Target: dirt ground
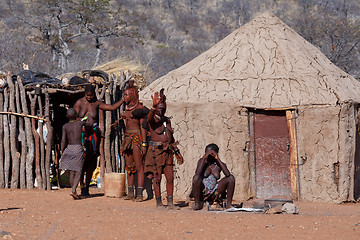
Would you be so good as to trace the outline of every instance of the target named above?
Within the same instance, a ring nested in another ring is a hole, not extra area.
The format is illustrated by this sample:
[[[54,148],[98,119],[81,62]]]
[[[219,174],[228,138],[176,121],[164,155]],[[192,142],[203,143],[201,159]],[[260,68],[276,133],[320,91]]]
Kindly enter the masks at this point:
[[[101,189],[92,188],[90,193],[94,194],[88,198],[74,201],[69,195],[70,189],[65,189],[48,191],[34,190],[18,190],[0,189],[0,236],[4,239],[290,239],[360,239],[360,203],[338,204],[299,202],[295,202],[300,211],[298,215],[289,215],[283,214],[273,215],[258,213],[235,212],[229,213],[203,210],[195,212],[184,206],[179,210],[156,210],[154,199],[139,203],[116,198],[105,197]]]

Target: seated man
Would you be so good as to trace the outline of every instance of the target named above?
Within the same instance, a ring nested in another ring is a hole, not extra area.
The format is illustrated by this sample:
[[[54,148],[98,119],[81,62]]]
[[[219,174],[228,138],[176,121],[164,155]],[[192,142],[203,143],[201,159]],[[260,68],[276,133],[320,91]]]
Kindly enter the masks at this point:
[[[190,195],[191,198],[194,198],[195,202],[194,210],[198,210],[202,209],[204,201],[215,202],[215,201],[220,202],[226,197],[227,200],[226,204],[226,208],[232,208],[232,200],[234,192],[235,183],[235,179],[228,169],[225,163],[220,160],[218,156],[219,149],[216,144],[208,144],[205,149],[205,154],[198,162],[197,166],[193,180],[192,191]],[[224,173],[225,177],[219,181],[221,171]]]

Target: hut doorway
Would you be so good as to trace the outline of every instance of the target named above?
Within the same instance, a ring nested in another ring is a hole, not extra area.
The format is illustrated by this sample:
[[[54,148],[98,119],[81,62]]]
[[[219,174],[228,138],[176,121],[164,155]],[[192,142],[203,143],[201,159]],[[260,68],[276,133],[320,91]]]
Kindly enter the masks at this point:
[[[286,115],[286,111],[274,111],[256,110],[254,113],[254,135],[255,161],[255,171],[256,193],[256,198],[261,198],[270,197],[276,195],[284,195],[291,196],[290,164],[290,157],[289,150],[290,148],[289,135]]]

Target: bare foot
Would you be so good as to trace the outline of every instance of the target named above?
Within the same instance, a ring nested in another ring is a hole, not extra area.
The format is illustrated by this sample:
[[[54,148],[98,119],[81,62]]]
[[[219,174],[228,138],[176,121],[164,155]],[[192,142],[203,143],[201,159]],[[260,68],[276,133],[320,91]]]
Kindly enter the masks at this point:
[[[80,196],[75,193],[71,192],[70,195],[74,198],[72,199],[76,200],[80,199]]]
[[[193,209],[194,211],[201,210],[203,207],[203,203],[201,202],[195,202],[195,206],[194,204]]]

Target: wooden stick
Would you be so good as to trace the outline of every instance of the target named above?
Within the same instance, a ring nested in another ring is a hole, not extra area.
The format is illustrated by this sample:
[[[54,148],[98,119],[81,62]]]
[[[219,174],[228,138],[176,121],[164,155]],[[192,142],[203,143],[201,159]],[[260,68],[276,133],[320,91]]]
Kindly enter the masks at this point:
[[[30,115],[25,113],[18,113],[10,111],[1,111],[0,114],[6,114],[20,116],[24,117],[33,118],[43,121],[48,121],[45,118],[37,116]]]
[[[99,112],[99,126],[101,130],[101,134],[100,149],[99,148],[100,156],[100,175],[101,187],[103,190],[104,186],[104,182],[105,168],[105,164],[104,147],[104,137],[103,139],[104,133],[104,111],[100,109]]]
[[[110,154],[111,162],[112,172],[117,172],[116,169],[116,162],[117,157],[115,154],[115,147],[114,136],[114,132],[112,128],[108,126],[112,125],[111,124],[113,118],[114,120],[115,115],[115,111],[111,111],[109,115],[108,115],[110,118],[110,122],[106,129],[109,130],[110,138],[109,140],[110,144]],[[112,96],[113,91],[115,83],[113,80],[113,78],[110,78],[111,81],[108,87],[110,101],[109,104],[115,103],[114,102]]]
[[[35,173],[38,187],[39,189],[42,185],[41,171],[40,164],[40,151],[39,147],[40,143],[40,138],[38,133],[37,132],[34,118],[33,117],[31,122],[32,128],[32,133],[34,138],[35,146]],[[35,94],[33,98],[29,92],[28,94],[31,104],[31,115],[35,115],[36,105],[36,96]]]
[[[3,140],[4,148],[4,174],[5,188],[9,188],[9,178],[10,160],[10,148],[9,135],[10,137],[9,131],[9,127],[8,116],[6,115],[3,116],[4,132],[4,142]],[[8,110],[9,98],[8,89],[4,89],[4,111],[6,111]]]
[[[45,113],[46,119],[49,121],[46,121],[46,125],[48,130],[48,133],[46,141],[46,148],[45,167],[45,176],[46,188],[47,190],[51,190],[50,176],[50,164],[52,153],[52,148],[53,132],[53,128],[50,122],[50,102],[49,93],[47,92],[45,92]]]
[[[43,121],[39,121],[38,124],[39,133],[40,139],[40,165],[41,169],[40,169],[42,181],[42,186],[41,186],[45,191],[46,189],[46,183],[45,164],[45,147],[43,131],[44,129]],[[41,95],[38,95],[38,99],[39,111],[40,115],[43,116],[43,107]]]
[[[250,196],[248,197],[256,198],[256,171],[255,152],[255,134],[254,129],[255,119],[254,112],[250,111],[249,112],[249,123],[248,121],[249,129],[249,135],[250,139],[249,150],[249,160],[250,180]]]
[[[100,146],[99,153],[100,151],[100,176],[101,188],[104,188],[104,183],[105,165],[104,146],[104,141],[103,137],[101,137]],[[101,131],[101,136],[104,136],[105,127],[104,124],[104,111],[100,109],[99,110],[99,127]],[[96,91],[95,91],[97,99],[101,102],[103,97],[105,93],[104,87],[105,85],[104,83],[103,88],[101,94],[99,94],[99,88],[97,84],[96,87]]]
[[[106,172],[108,173],[113,172],[111,159],[110,148],[110,141],[111,127],[110,129],[111,121],[111,112],[107,111],[105,113],[105,133],[104,146],[105,162]],[[109,90],[106,90],[105,97],[105,103],[107,104],[111,104],[110,95],[110,94]]]
[[[114,146],[113,147],[114,151],[113,155],[115,160],[115,172],[119,172],[120,171],[119,160],[118,162],[119,152],[119,136],[117,133],[116,128],[114,132],[114,137],[113,141]],[[113,75],[112,78],[114,84],[113,85],[112,94],[113,102],[117,102],[118,100],[117,89],[118,91],[118,79],[117,77]],[[119,117],[119,109],[116,109],[113,113],[114,119],[118,119]]]
[[[299,199],[298,186],[297,175],[298,177],[297,171],[298,173],[298,165],[297,146],[296,131],[294,122],[293,113],[292,111],[288,110],[287,109],[286,114],[287,122],[289,134],[290,150],[289,148],[290,158],[290,173],[292,200],[297,200]]]
[[[46,93],[44,92],[47,92],[51,94],[58,92],[63,92],[72,94],[81,93],[85,91],[84,89],[76,90],[60,89],[53,88],[49,88],[47,89],[42,89],[41,93],[44,94]],[[35,94],[35,90],[31,91],[29,93],[33,95]]]
[[[26,159],[26,185],[27,189],[33,189],[34,185],[33,173],[34,151],[34,140],[32,132],[31,121],[28,117],[24,119],[25,123],[25,129],[27,146]],[[22,106],[23,114],[27,115],[29,112],[27,103],[26,98],[25,89],[22,83],[22,81],[20,77],[18,77],[18,81],[20,90],[20,95],[22,100],[21,102]]]
[[[124,72],[122,69],[120,72],[120,87],[119,92],[120,90],[120,96],[122,99],[124,90],[125,84],[125,77]],[[123,173],[125,172],[125,160],[120,155],[121,160],[120,165],[120,172]],[[123,134],[125,130],[124,128],[120,128],[120,149],[123,139]],[[119,109],[120,111],[119,116],[121,116],[121,114],[125,109],[125,104],[123,104],[123,107]],[[121,119],[117,120],[120,121],[121,121]]]
[[[25,132],[24,125],[24,120],[23,118],[19,118],[19,127],[18,125],[19,133],[19,137],[21,142],[21,146],[20,165],[20,188],[25,190],[26,186],[26,153],[27,149]],[[20,103],[20,99],[19,84],[16,80],[15,85],[16,107],[16,111],[18,112],[22,112],[21,106]]]
[[[16,143],[17,137],[16,138],[17,132],[17,119],[15,115],[11,115],[10,120],[11,118],[10,131],[10,150],[12,163],[11,188],[14,189],[18,188],[19,183],[20,161],[20,154],[17,149],[17,141]],[[7,77],[7,81],[9,88],[10,92],[9,99],[9,106],[12,111],[16,110],[15,103],[15,87],[10,74],[8,73]]]
[[[4,180],[4,145],[2,144],[0,144],[0,188],[4,188],[5,185]],[[4,133],[3,118],[4,117],[0,116],[0,142],[4,143]],[[0,111],[3,111],[4,105],[4,96],[2,92],[0,92]]]

